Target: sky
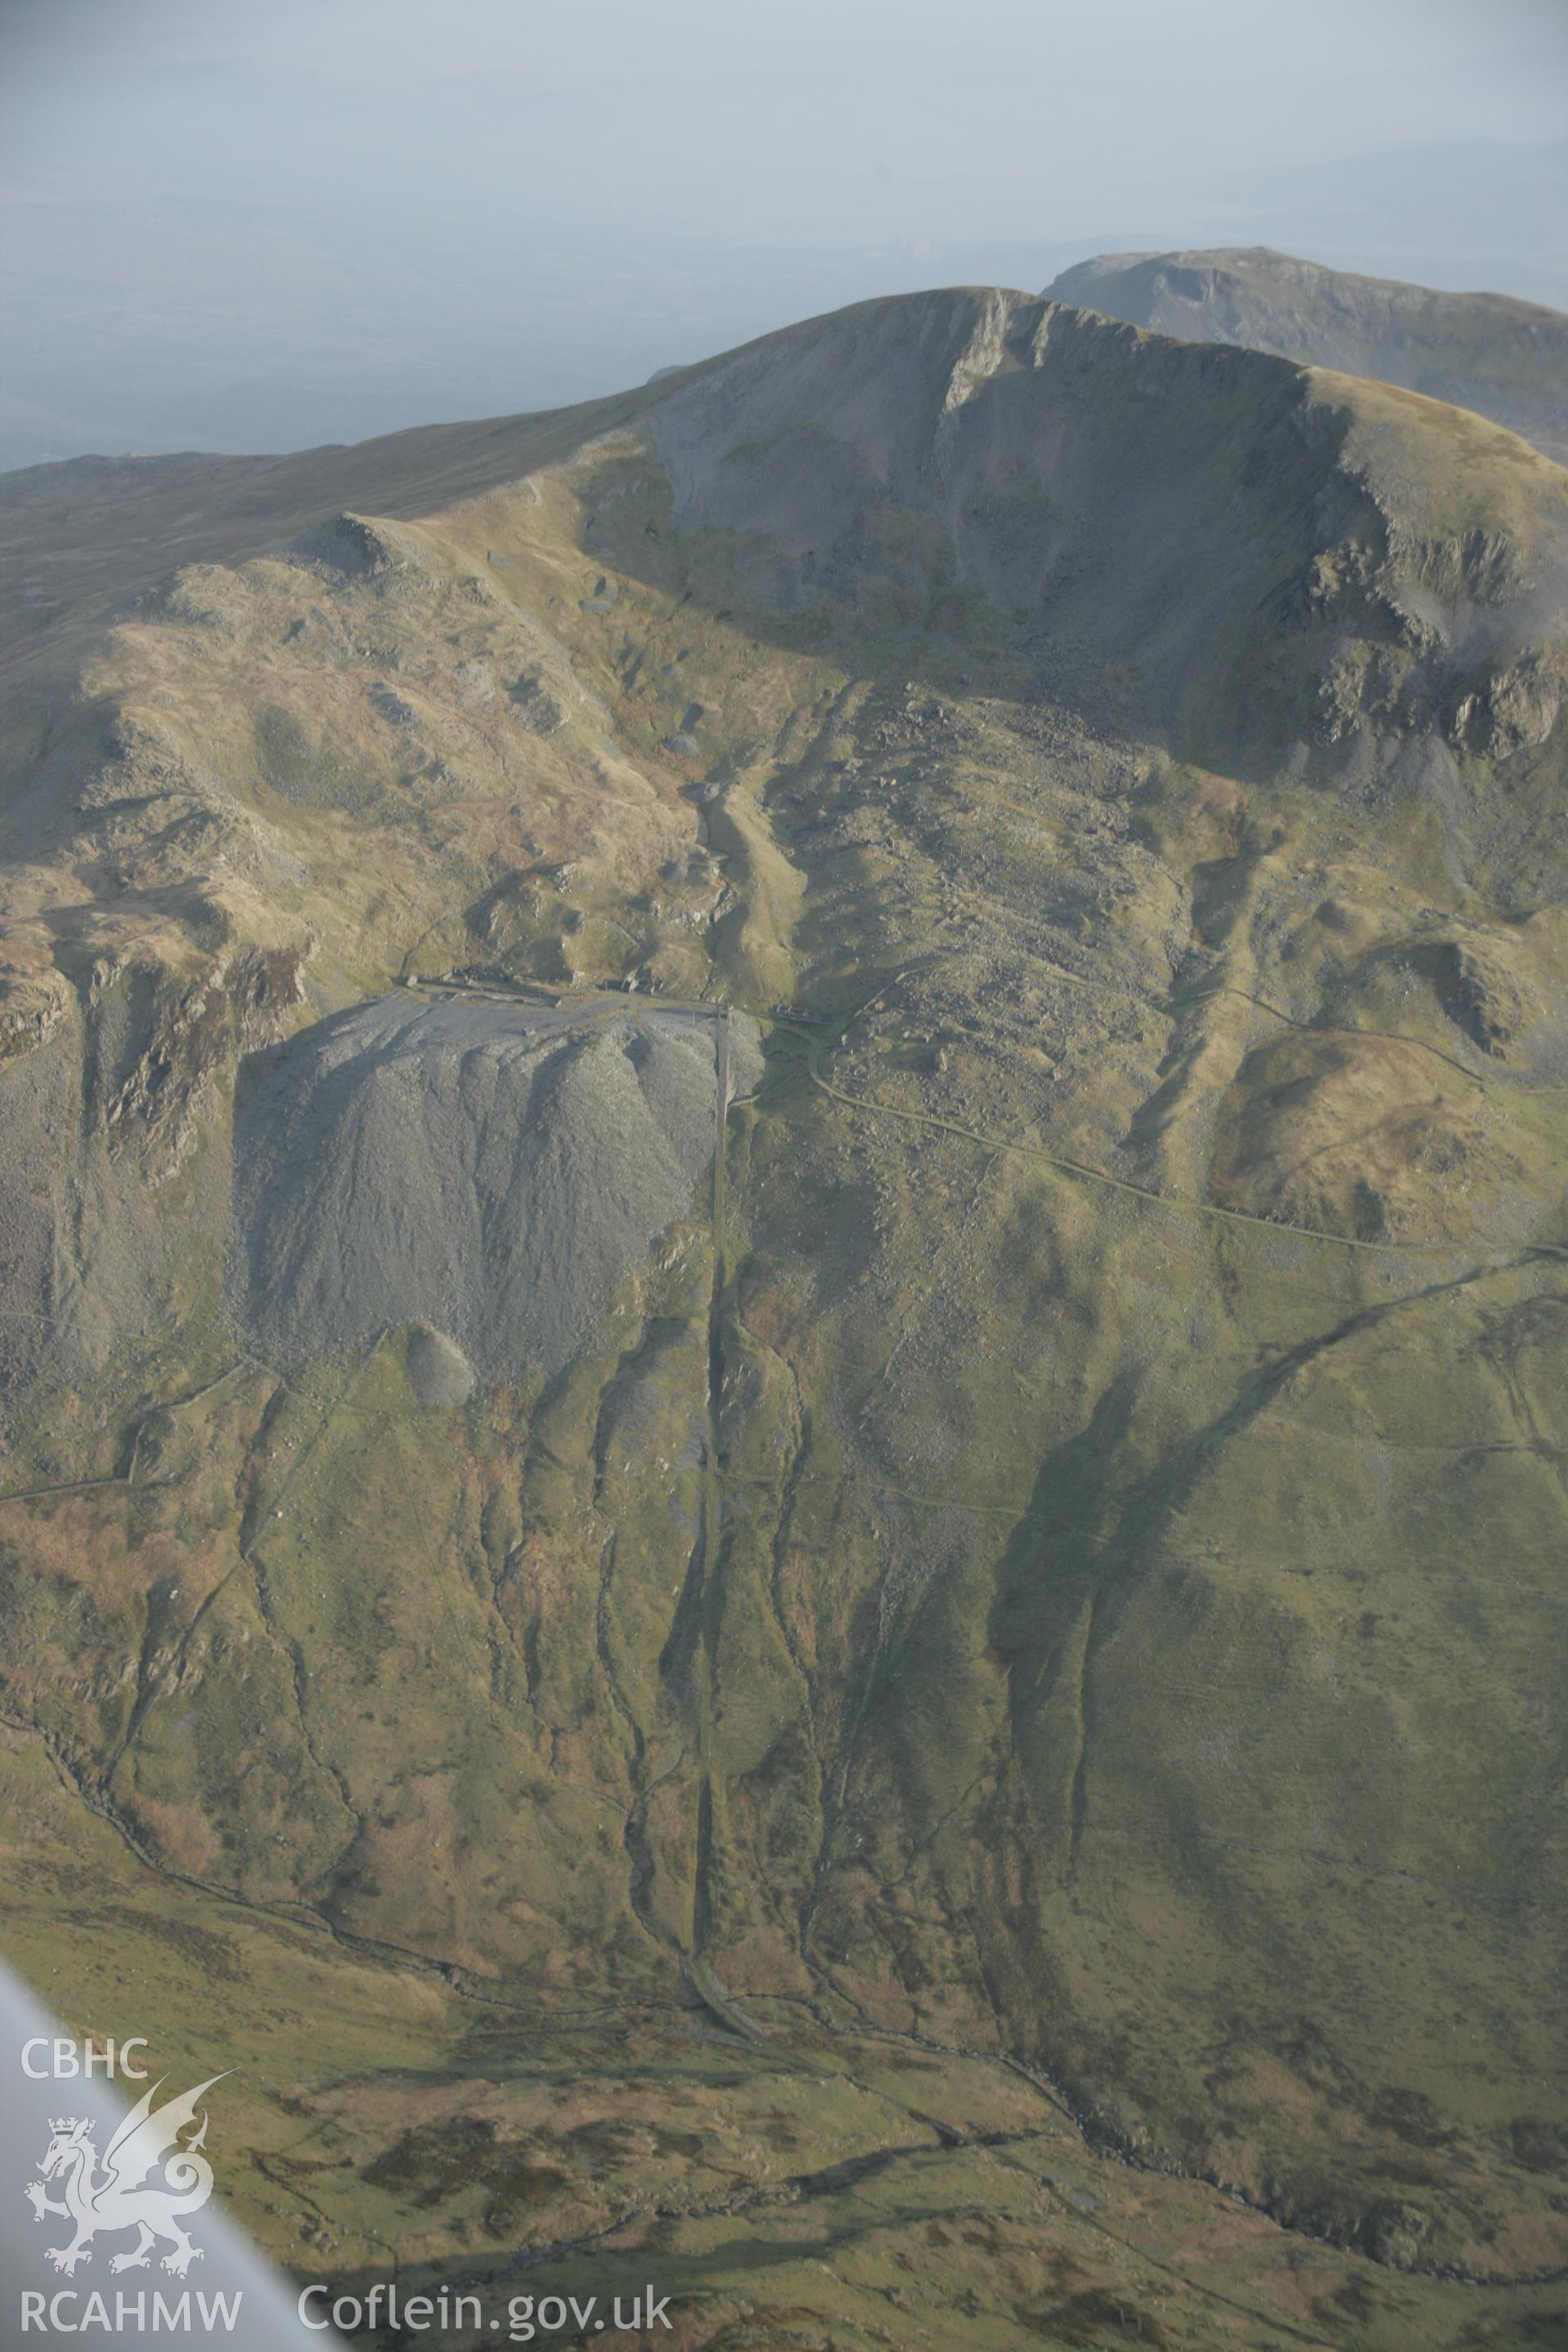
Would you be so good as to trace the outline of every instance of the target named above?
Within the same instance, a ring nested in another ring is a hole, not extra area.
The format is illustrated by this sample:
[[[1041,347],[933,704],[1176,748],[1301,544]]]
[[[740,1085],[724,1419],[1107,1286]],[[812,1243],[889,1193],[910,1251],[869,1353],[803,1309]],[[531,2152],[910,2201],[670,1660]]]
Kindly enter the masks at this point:
[[[842,302],[928,284],[994,280],[1033,287],[1095,251],[1265,242],[1338,265],[1568,305],[1568,5],[1559,0],[0,0],[0,467],[96,450],[281,448],[592,396]]]

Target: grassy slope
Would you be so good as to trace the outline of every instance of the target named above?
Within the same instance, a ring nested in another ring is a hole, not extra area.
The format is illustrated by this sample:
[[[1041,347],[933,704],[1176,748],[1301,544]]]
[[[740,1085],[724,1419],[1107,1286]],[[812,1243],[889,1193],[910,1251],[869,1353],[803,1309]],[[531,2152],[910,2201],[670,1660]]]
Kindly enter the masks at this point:
[[[226,1092],[247,1014],[226,1013],[167,1103],[149,1074],[127,1142],[110,1138],[108,1078],[91,1084],[78,1170],[111,1242],[79,1250],[69,1388],[22,1391],[1,1518],[14,1722],[38,1727],[123,1845],[15,1762],[59,1837],[125,1876],[125,1909],[232,1937],[285,2013],[248,2054],[256,2150],[236,2194],[274,2245],[323,2229],[334,2268],[477,2260],[603,2226],[657,2158],[686,2221],[640,2221],[721,2335],[729,2295],[917,2342],[1114,2341],[1134,2288],[1147,2341],[1209,2343],[1231,2294],[1238,2342],[1506,2343],[1552,2291],[1439,2284],[1439,2265],[1515,2281],[1561,2266],[1554,1746],[1562,1522],[1561,926],[1551,904],[1489,906],[1488,860],[1519,870],[1505,825],[1458,879],[1419,792],[1342,797],[1256,748],[1218,773],[1124,676],[1052,692],[1027,620],[954,569],[919,507],[872,506],[873,556],[787,611],[759,599],[760,542],[675,521],[665,470],[632,439],[374,540],[370,570],[201,569],[100,647],[84,709],[116,713],[109,882],[99,840],[12,872],[13,939],[76,983],[43,1045],[12,1066],[162,1066],[191,974],[260,944],[302,961],[268,1034],[398,977],[467,965],[566,988],[626,978],[772,1015],[769,1084],[732,1115],[712,1215],[672,1234],[591,1351],[548,1390],[416,1409],[401,1341],[281,1381],[211,1322],[216,1261],[180,1239],[127,1324],[89,1309],[125,1218],[210,1236],[222,1193]],[[29,1896],[6,1947],[72,2017],[97,2020],[106,1946]],[[212,2042],[185,1983],[149,1992],[170,2049]],[[1492,519],[1519,538],[1542,493],[1501,460]],[[1549,745],[1498,772],[1537,806],[1555,789]],[[877,2051],[936,2076],[889,2115]],[[830,2168],[910,2142],[853,2189]],[[362,2054],[365,2006],[405,2053]],[[935,2147],[973,2132],[1009,2135],[1005,2155]],[[306,2084],[290,2015],[321,2016]],[[1104,2200],[1088,2219],[1044,2171]]]

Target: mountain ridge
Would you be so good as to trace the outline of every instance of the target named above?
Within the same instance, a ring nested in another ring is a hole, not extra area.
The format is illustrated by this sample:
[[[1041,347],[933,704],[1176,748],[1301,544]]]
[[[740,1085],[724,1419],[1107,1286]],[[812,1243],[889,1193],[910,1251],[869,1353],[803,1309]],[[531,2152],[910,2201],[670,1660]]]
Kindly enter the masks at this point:
[[[773,2258],[770,2150],[803,2138],[801,2210],[833,2210],[835,2167],[932,2147],[958,2168],[933,2222],[877,2210],[889,2263],[842,2218],[825,2320],[864,2339],[908,2266],[957,2343],[1039,2339],[1038,2223],[1006,2215],[978,2256],[949,2227],[996,2187],[987,2134],[1049,2203],[1059,2164],[1136,2169],[1139,2326],[1202,2346],[1215,2292],[1347,2347],[1460,2344],[1487,2277],[1505,2327],[1546,2311],[1562,2261],[1553,1874],[1566,1834],[1556,1770],[1568,974],[1563,698],[1568,473],[1480,416],[1251,352],[1184,343],[1007,289],[954,289],[833,313],[590,409],[281,466],[258,517],[132,496],[134,541],[100,547],[101,508],[61,525],[58,618],[22,645],[4,751],[0,1244],[10,1456],[0,1535],[18,1885],[32,1885],[34,1820],[68,1853],[114,1829],[132,1916],[228,1936],[257,1999],[324,2009],[320,2075],[251,2101],[256,2147],[305,2147],[346,2275],[393,2230],[430,2277],[477,2263],[610,2228],[650,2164],[672,2212],[726,2211],[673,2227],[697,2293]],[[1105,2257],[1084,2237],[1047,2294],[1052,2329],[1114,2341]],[[374,1961],[401,2039],[383,2062],[342,2012]],[[504,1283],[524,1263],[563,1286],[535,1340]],[[1290,2264],[1205,2183],[1221,2182],[1289,2234]],[[261,2165],[240,2189],[274,2242],[288,2226]],[[19,1904],[16,1949],[55,1968],[47,1916]],[[722,2066],[747,2118],[742,2148],[700,2084]],[[1160,2270],[1201,2210],[1215,2252]],[[724,1059],[754,1021],[762,1073]]]
[[[1568,457],[1568,317],[1543,305],[1486,292],[1456,293],[1345,271],[1259,247],[1100,255],[1067,269],[1047,289],[1047,296],[1179,336],[1276,352],[1299,362],[1378,379],[1487,415],[1520,432],[1559,463]]]

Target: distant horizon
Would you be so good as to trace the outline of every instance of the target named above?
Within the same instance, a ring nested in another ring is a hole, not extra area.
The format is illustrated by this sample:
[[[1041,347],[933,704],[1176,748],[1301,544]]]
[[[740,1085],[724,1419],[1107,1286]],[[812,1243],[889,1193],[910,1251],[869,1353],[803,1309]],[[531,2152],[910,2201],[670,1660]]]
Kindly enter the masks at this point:
[[[423,427],[489,422],[493,418],[523,416],[581,405],[638,388],[656,374],[708,361],[806,320],[865,302],[966,287],[995,286],[1005,290],[1041,294],[1046,289],[1003,278],[943,278],[858,295],[815,311],[803,311],[706,351],[663,362],[635,380],[610,384],[564,399],[522,403],[511,407],[474,406],[443,414],[418,414],[356,434],[268,446],[226,446],[192,442],[156,447],[74,447],[0,463],[0,477],[89,459],[116,463],[184,457],[281,459],[329,448],[348,448]],[[1428,291],[1458,295],[1500,294],[1568,319],[1568,310],[1504,288],[1477,284],[1441,286],[1385,268],[1356,268],[1288,250],[1262,240],[1206,245],[1105,242],[1052,268],[1047,284],[1079,264],[1105,258],[1136,259],[1176,253],[1268,252],[1351,276],[1426,287]]]
[[[415,0],[271,0],[258,11],[221,0],[11,0],[0,26],[1,206],[0,468],[97,454],[284,454],[417,425],[575,404],[854,301],[953,283],[1039,286],[1099,253],[1265,245],[1329,267],[1568,308],[1568,23],[1548,0],[1323,0],[1307,42],[1289,0],[1197,0],[1178,26],[1156,0],[1110,0],[1089,26],[1060,1],[981,0],[960,32],[933,0],[803,0],[787,22],[683,0],[653,21],[626,0],[606,0],[592,21],[533,0],[451,0],[437,25]]]

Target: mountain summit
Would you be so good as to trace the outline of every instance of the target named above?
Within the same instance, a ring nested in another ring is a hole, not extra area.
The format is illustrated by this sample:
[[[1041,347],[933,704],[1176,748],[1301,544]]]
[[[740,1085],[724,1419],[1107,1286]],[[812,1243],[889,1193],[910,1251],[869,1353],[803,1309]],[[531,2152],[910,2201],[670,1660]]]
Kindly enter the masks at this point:
[[[0,1328],[8,1465],[0,1507],[8,1954],[82,2018],[126,1937],[156,1938],[138,2029],[204,2034],[247,2100],[240,2205],[285,2255],[305,2182],[312,2261],[350,2280],[399,2246],[400,2283],[551,2271],[603,2291],[616,2263],[700,2302],[709,2342],[1213,2344],[1215,2322],[1368,2352],[1546,2339],[1568,2261],[1560,1996],[1568,1108],[1568,473],[1495,421],[1364,378],[1152,332],[1029,293],[961,288],[855,306],[583,410],[435,429],[340,452],[34,474],[11,486],[0,828]]]
[[[1184,339],[1267,350],[1305,363],[1372,377],[1495,417],[1560,461],[1568,458],[1568,317],[1544,306],[1495,294],[1449,292],[1342,271],[1262,247],[1100,256],[1064,271],[1047,290],[1048,297]]]

